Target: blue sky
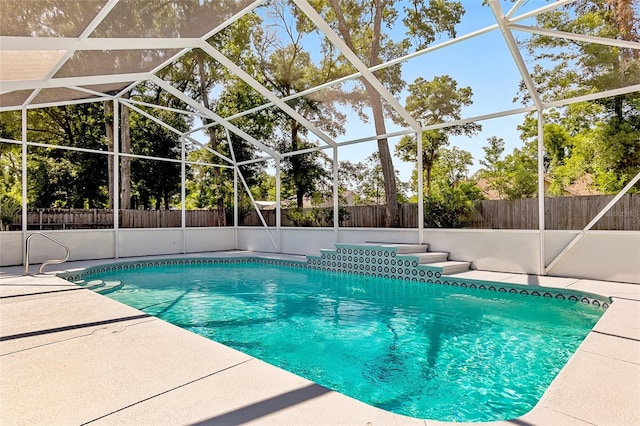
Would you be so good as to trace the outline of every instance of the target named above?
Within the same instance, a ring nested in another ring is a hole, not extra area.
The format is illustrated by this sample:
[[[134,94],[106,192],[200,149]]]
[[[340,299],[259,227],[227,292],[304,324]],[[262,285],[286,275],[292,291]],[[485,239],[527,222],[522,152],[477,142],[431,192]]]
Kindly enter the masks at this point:
[[[448,75],[458,82],[458,87],[470,86],[473,91],[473,104],[463,110],[462,118],[477,116],[522,107],[521,103],[514,103],[521,77],[500,31],[496,29],[488,33],[433,52],[428,53],[403,64],[403,78],[409,84],[419,77],[429,80],[438,75]],[[474,165],[471,171],[475,171],[479,166],[478,160],[483,157],[482,146],[486,145],[487,138],[494,136],[502,137],[506,143],[506,154],[521,145],[516,127],[523,122],[524,115],[515,115],[481,122],[483,129],[481,133],[473,137],[453,137],[450,144],[473,153]],[[468,34],[494,24],[495,20],[489,7],[482,6],[482,0],[468,0],[462,2],[466,12],[461,23],[457,28],[458,37]],[[376,149],[376,142],[341,148],[340,158],[352,161],[362,161]],[[353,118],[347,127],[347,133],[338,140],[347,140],[373,134],[372,124],[365,125]],[[401,179],[405,181],[409,180],[414,164],[407,164],[394,157],[394,165],[400,172]],[[522,11],[535,9],[546,4],[543,0],[530,1],[522,7]],[[503,9],[506,13],[512,4],[503,2]],[[399,139],[390,141],[392,149]],[[405,91],[400,100],[404,106]]]
[[[471,86],[474,104],[463,109],[462,118],[477,116],[522,107],[520,103],[514,103],[521,77],[500,31],[496,29],[490,32],[407,61],[402,66],[404,80],[409,84],[419,77],[429,80],[441,75],[448,75],[458,82],[458,87]],[[521,145],[516,127],[523,122],[524,115],[516,115],[481,122],[484,130],[475,137],[451,137],[451,145],[472,152],[474,159],[473,173],[479,166],[478,160],[483,157],[482,148],[490,136],[502,137],[506,143],[506,154]],[[456,29],[458,38],[496,23],[490,8],[482,5],[482,0],[461,0],[466,12]],[[339,142],[376,135],[372,121],[364,123],[349,109],[343,109],[347,113],[346,132],[335,140]],[[341,147],[339,153],[339,160],[362,161],[377,149],[376,141]],[[414,166],[394,157],[394,164],[404,182],[409,180]],[[304,40],[315,61],[319,59],[317,36],[307,35]],[[549,4],[544,0],[528,0],[515,15]],[[399,18],[396,26],[390,30],[392,34],[403,35],[404,28]],[[256,12],[268,23],[267,9],[259,8]],[[275,32],[283,44],[287,44],[287,38],[280,29]],[[512,2],[502,0],[502,6],[505,13],[511,8]],[[392,132],[401,128],[389,123],[386,131]],[[399,138],[389,140],[392,153]],[[407,93],[406,89],[398,99],[403,106]],[[445,37],[432,44],[436,45],[449,39]],[[531,24],[531,20],[518,23]],[[516,37],[525,37],[525,33]],[[330,156],[332,151],[326,151]]]

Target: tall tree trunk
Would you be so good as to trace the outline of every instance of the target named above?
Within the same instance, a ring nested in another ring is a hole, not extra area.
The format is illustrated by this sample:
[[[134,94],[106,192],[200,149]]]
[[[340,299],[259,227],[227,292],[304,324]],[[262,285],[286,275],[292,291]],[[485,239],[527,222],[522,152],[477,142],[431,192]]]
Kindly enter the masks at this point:
[[[399,214],[395,173],[387,138],[377,140],[380,161],[384,179],[385,197],[385,223],[387,227],[399,227]],[[372,108],[374,123],[377,135],[386,134],[386,126],[384,120],[383,105],[379,94],[373,87],[366,83],[368,93]]]
[[[436,157],[434,151],[430,150],[423,150],[423,168],[426,174],[425,179],[425,185],[426,191],[425,195],[427,198],[430,197],[432,176],[432,170]]]
[[[303,206],[304,193],[305,191],[301,182],[302,178],[301,173],[300,160],[300,156],[291,156],[290,159],[292,167],[292,176],[295,184],[296,190],[296,204],[298,208],[302,208]],[[291,119],[291,151],[297,151],[299,147],[298,144],[298,139],[299,125],[296,120]]]
[[[163,196],[164,206],[164,210],[170,210],[170,198],[166,191],[163,191],[164,195]]]
[[[113,101],[108,100],[104,104],[105,128],[106,140],[107,138],[108,151],[113,152],[114,150],[114,137],[113,116],[114,112],[113,105]],[[114,155],[107,155],[108,163],[108,205],[112,210],[114,207],[114,184],[113,179]]]
[[[120,209],[131,209],[131,157],[124,156],[120,158]],[[127,106],[121,103],[120,124],[120,141],[121,153],[127,154],[131,153],[130,126],[129,119],[129,110]],[[122,96],[124,98],[130,98],[128,93]]]
[[[218,218],[217,226],[226,226],[226,216],[224,200],[222,173],[219,167],[213,167],[213,175],[215,180],[218,184],[217,204]],[[197,52],[196,57],[199,75],[199,80],[200,94],[204,107],[210,110],[210,105],[208,97],[207,84],[207,77],[203,54],[202,52]],[[212,126],[207,129],[209,136],[211,149],[217,152],[219,147],[219,143],[215,134],[215,130]],[[205,120],[206,124],[211,124],[212,120]]]
[[[378,147],[385,185],[385,196],[386,202],[385,221],[387,227],[399,227],[399,219],[396,182],[392,158],[388,144],[388,139],[378,139]],[[368,67],[372,67],[380,63],[379,55],[381,42],[380,37],[383,11],[387,3],[383,0],[373,0],[374,13],[373,24],[373,37],[371,41],[371,48]],[[378,91],[364,79],[362,80],[370,100],[376,132],[377,135],[386,134],[386,127],[384,121],[384,115],[381,97]],[[353,52],[358,52],[355,47],[339,1],[335,0],[328,0],[336,15],[339,31],[346,44]]]

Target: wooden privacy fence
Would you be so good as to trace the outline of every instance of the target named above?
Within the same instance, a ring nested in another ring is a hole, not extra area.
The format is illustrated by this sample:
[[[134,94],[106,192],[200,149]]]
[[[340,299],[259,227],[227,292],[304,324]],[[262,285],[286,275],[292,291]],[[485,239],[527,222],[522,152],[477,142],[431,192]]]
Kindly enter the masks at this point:
[[[28,211],[27,216],[28,230],[79,229],[112,229],[114,221],[113,209],[38,209]],[[158,228],[181,227],[181,211],[177,210],[120,210],[118,214],[120,228]],[[205,210],[186,210],[185,215],[186,227],[205,227],[220,226],[218,211]],[[9,229],[14,230],[21,229],[19,217],[18,216]]]
[[[538,198],[512,200],[484,200],[476,202],[469,218],[466,228],[502,229],[538,229]],[[611,195],[596,195],[592,196],[566,197],[545,197],[545,229],[554,230],[581,230],[615,197]],[[640,231],[640,194],[626,194],[591,228],[595,230],[629,230]],[[349,206],[341,207],[348,217],[340,222],[340,227],[369,227],[376,228],[385,226],[385,206],[375,205],[371,206]],[[417,204],[403,204],[399,206],[400,228],[416,228],[418,224],[418,211]],[[241,224],[247,226],[260,226],[261,222],[256,212],[251,210],[240,220]],[[263,210],[262,213],[268,226],[275,226],[275,210]],[[282,226],[293,226],[287,210],[282,209]],[[301,213],[313,213],[315,208],[304,208]],[[333,226],[330,222],[307,226]]]
[[[385,205],[368,205],[366,206],[340,206],[341,212],[340,216],[345,217],[340,223],[340,227],[385,227]],[[333,226],[332,216],[334,210],[330,208],[304,208],[302,209],[282,209],[282,215],[281,220],[282,226],[297,226],[289,211],[295,211],[297,216],[301,215],[318,216],[324,220],[328,210],[329,220],[310,221],[304,226],[325,227],[329,227]],[[416,228],[418,223],[417,214],[418,212],[416,204],[402,204],[399,206],[400,228]],[[253,210],[246,213],[240,220],[240,224],[246,226],[260,226],[262,223],[256,211]],[[276,222],[276,210],[262,210],[261,212],[268,226],[275,226]]]
[[[473,228],[508,229],[538,229],[538,198],[511,200],[485,200],[477,202],[468,227]],[[545,197],[545,229],[554,230],[581,230],[615,197],[611,195],[596,195],[592,196],[562,197]],[[640,194],[626,194],[590,229],[597,230],[640,230]]]
[[[538,199],[485,200],[476,202],[466,228],[512,229],[538,229]],[[614,196],[607,195],[573,197],[553,197],[545,199],[545,228],[551,230],[582,230]],[[75,229],[113,229],[113,209],[37,209],[27,211],[28,230]],[[592,229],[597,230],[640,230],[640,194],[625,194]],[[158,228],[181,227],[181,212],[177,210],[121,210],[118,215],[120,228]],[[341,227],[385,227],[385,205],[349,206],[340,207]],[[333,212],[332,208],[311,208],[299,210],[282,210],[282,226],[332,226]],[[212,210],[186,210],[185,215],[186,227],[207,227],[218,226],[222,223],[217,212]],[[416,204],[401,204],[399,210],[401,228],[418,228],[418,209]],[[239,222],[241,226],[263,226],[257,213],[253,210],[241,215]],[[262,210],[265,220],[269,226],[276,226],[276,210]],[[21,230],[20,219],[18,215],[9,230]]]

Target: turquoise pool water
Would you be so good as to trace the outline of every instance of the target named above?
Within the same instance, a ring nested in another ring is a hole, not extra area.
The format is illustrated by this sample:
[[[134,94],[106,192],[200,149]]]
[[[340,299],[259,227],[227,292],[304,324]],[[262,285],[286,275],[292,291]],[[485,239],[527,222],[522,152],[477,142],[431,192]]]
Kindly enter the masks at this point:
[[[602,310],[577,302],[351,275],[256,263],[219,265],[177,265],[126,270],[92,275],[89,279],[121,280],[125,286],[107,296],[186,329],[224,344],[304,377],[324,386],[386,410],[414,417],[447,421],[484,421],[516,418],[530,410],[602,314]]]

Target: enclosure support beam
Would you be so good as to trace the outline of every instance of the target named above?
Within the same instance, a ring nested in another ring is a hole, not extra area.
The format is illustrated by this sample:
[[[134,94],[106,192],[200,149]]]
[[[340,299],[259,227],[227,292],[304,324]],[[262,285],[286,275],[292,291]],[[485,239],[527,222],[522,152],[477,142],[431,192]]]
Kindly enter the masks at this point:
[[[304,126],[308,130],[317,136],[327,144],[332,146],[336,145],[335,141],[291,107],[285,102],[281,100],[268,89],[261,84],[249,74],[208,43],[203,40],[199,47],[214,59],[224,66],[267,99],[272,102],[284,112]]]
[[[333,214],[334,241],[334,243],[339,243],[339,189],[339,182],[338,175],[339,171],[338,154],[338,148],[334,146],[333,151]]]
[[[423,184],[424,186],[423,177],[423,162],[422,149],[423,151],[422,135],[420,132],[415,134],[417,145],[417,167],[418,173],[417,177],[418,205],[418,230],[419,234],[418,243],[423,245],[424,241],[424,201]]]
[[[345,42],[329,25],[306,0],[292,0],[318,28],[361,74],[364,79],[378,92],[383,99],[387,101],[390,105],[414,131],[418,132],[421,126],[406,110],[400,103],[349,47]]]
[[[558,263],[584,236],[613,206],[640,180],[640,171],[605,207],[604,207],[586,226],[585,226],[553,260],[546,268],[547,272],[554,268]]]
[[[260,219],[262,224],[270,239],[274,247],[277,251],[280,245],[280,241],[276,242],[257,204],[254,198],[246,181],[240,171],[238,174],[243,185]]]
[[[233,184],[234,190],[234,246],[237,251],[238,248],[238,228],[239,224],[238,207],[238,203],[239,199],[238,194],[238,166],[234,166],[234,180]]]
[[[544,120],[543,111],[541,108],[538,112],[538,133],[537,156],[538,191],[538,219],[539,225],[538,229],[539,237],[539,275],[546,275],[546,271],[545,266],[546,262],[545,245],[545,200],[544,177]]]
[[[277,251],[281,252],[282,231],[281,218],[282,211],[281,204],[281,161],[278,159],[275,160],[276,170],[276,225],[278,241]]]
[[[120,131],[119,126],[119,103],[117,99],[114,99],[113,114],[113,175],[113,210],[114,232],[114,257],[119,259],[119,198],[120,194],[119,187],[119,136]]]
[[[493,13],[499,28],[534,104],[538,113],[538,184],[539,244],[539,256],[538,275],[545,275],[545,269],[544,212],[544,141],[543,129],[544,125],[543,116],[544,107],[535,86],[535,84],[528,70],[519,48],[511,30],[509,20],[504,14],[498,0],[489,0],[489,5]]]
[[[537,28],[521,25],[511,24],[510,27],[512,30],[516,30],[544,36],[560,38],[564,39],[608,46],[612,46],[631,49],[640,49],[640,43],[632,41],[607,38],[571,33],[562,31]]]
[[[238,183],[239,167],[236,160],[235,154],[231,140],[229,131],[225,129],[226,140],[229,147],[229,151],[234,165],[234,205],[233,209],[234,231],[234,246],[236,250],[238,247]],[[226,217],[225,219],[225,225],[226,223]]]
[[[22,151],[21,165],[22,171],[22,214],[22,219],[21,224],[23,240],[22,261],[23,266],[26,262],[26,244],[28,225],[27,187],[27,110],[22,107],[21,115]]]
[[[499,0],[489,0],[489,5],[493,13],[499,28],[515,63],[530,95],[538,111],[542,111],[542,102],[536,90],[535,85],[526,65],[516,41],[509,27],[509,21],[505,16],[498,1]]]
[[[183,254],[186,254],[186,190],[186,155],[185,138],[184,136],[180,138],[181,146],[181,217],[182,239],[182,250]]]

